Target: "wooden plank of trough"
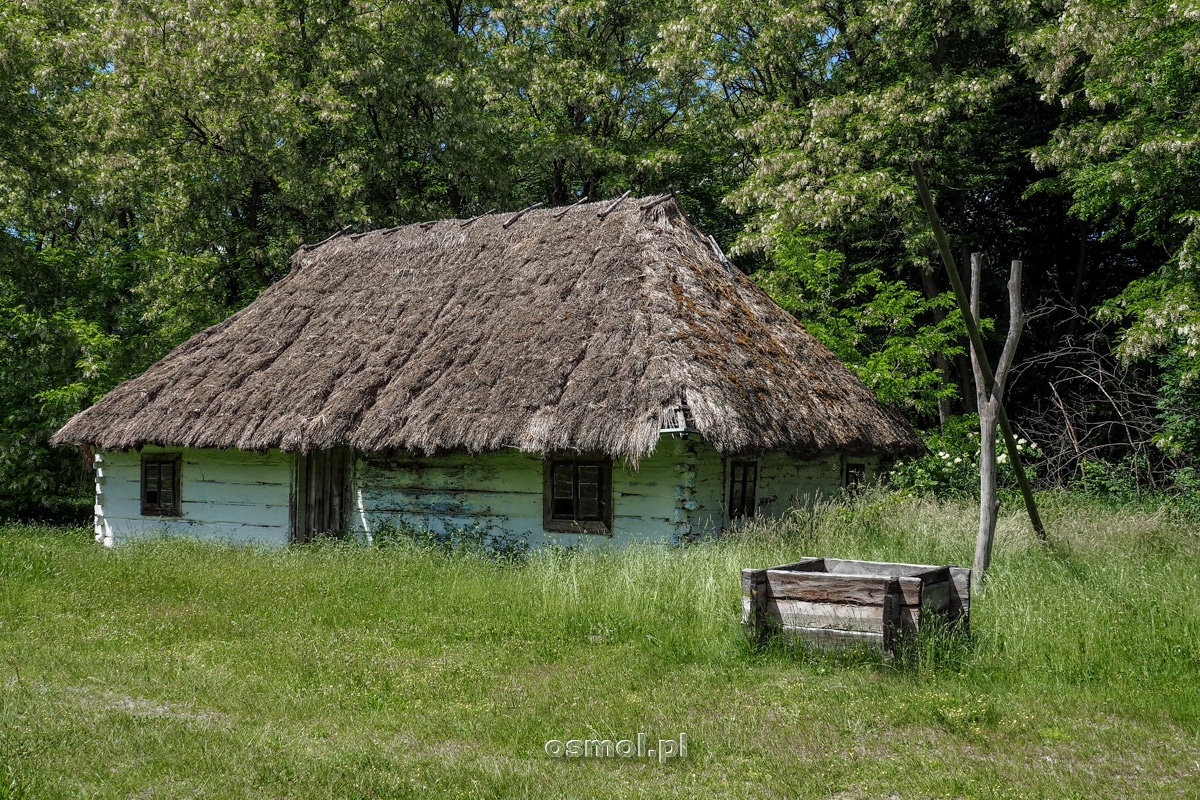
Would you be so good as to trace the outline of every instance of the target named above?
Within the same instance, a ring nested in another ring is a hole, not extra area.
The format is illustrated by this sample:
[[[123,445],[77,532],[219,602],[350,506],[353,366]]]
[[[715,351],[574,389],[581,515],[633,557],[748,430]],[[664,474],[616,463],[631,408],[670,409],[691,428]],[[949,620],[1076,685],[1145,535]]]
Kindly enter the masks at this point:
[[[836,603],[816,603],[796,600],[770,599],[767,606],[767,615],[779,621],[784,627],[799,627],[825,630],[830,629],[869,632],[884,634],[884,605],[855,605]]]
[[[890,579],[884,576],[852,577],[819,573],[789,571],[777,569],[766,570],[769,595],[773,598],[823,603],[844,603],[860,605],[882,605]]]
[[[832,574],[852,574],[920,577],[928,581],[947,580],[946,567],[942,566],[881,562],[843,559],[825,559],[827,571]]]
[[[947,612],[948,618],[952,621],[959,621],[964,633],[969,633],[970,588],[971,570],[966,568],[950,567],[950,587]]]
[[[889,657],[894,655],[900,627],[899,617],[902,600],[900,583],[901,579],[891,580],[882,608],[882,632],[883,636],[882,647]],[[918,578],[918,592],[920,582]]]
[[[921,612],[943,613],[948,610],[950,602],[951,583],[949,579],[936,583],[923,582],[921,599]]]
[[[767,569],[742,569],[742,588],[743,594],[749,596],[754,578],[757,575],[766,573]]]
[[[743,595],[744,623],[747,627],[747,631],[751,636],[758,637],[765,635],[771,624],[767,610],[767,600],[768,596],[766,569],[758,570],[743,570],[743,581],[744,591]]]
[[[771,567],[770,570],[784,570],[806,572],[826,572],[825,563],[825,558],[805,557],[798,562],[790,564]]]
[[[896,578],[896,587],[899,597],[899,605],[906,606],[920,607],[922,600],[922,594],[924,582],[920,577],[902,576]]]
[[[825,648],[851,647],[867,645],[882,649],[884,640],[883,634],[870,632],[789,626],[785,626],[782,630],[785,635],[798,638],[806,642]]]

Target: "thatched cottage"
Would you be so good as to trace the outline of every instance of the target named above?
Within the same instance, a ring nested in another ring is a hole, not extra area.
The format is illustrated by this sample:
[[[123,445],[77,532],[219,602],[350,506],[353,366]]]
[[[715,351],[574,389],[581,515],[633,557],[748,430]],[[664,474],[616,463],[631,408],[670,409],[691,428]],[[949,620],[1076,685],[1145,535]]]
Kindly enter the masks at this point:
[[[163,530],[242,541],[292,543],[330,532],[367,536],[387,524],[442,531],[480,528],[540,542],[671,540],[718,531],[739,518],[782,512],[792,503],[872,477],[888,457],[922,447],[912,429],[794,320],[724,258],[716,244],[693,227],[673,197],[665,196],[432,222],[333,238],[295,253],[290,273],[243,310],[181,344],[143,374],[121,384],[58,431],[53,440],[92,448],[96,471],[95,536],[106,545],[143,533]]]

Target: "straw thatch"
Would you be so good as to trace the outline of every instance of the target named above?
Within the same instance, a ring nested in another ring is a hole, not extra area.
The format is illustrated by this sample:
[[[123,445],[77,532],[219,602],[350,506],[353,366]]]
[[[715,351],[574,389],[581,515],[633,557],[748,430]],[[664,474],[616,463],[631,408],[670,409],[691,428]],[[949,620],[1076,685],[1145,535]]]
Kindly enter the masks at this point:
[[[115,451],[145,445],[302,451],[346,445],[365,451],[466,449],[477,452],[513,446],[529,452],[599,451],[636,461],[656,448],[661,430],[687,425],[725,454],[782,450],[808,457],[830,453],[897,454],[922,448],[910,426],[739,271],[688,220],[672,197],[625,200],[607,215],[610,203],[482,216],[471,221],[447,220],[334,238],[295,253],[290,274],[237,314],[189,339],[141,375],[122,384],[66,424],[52,440]]]

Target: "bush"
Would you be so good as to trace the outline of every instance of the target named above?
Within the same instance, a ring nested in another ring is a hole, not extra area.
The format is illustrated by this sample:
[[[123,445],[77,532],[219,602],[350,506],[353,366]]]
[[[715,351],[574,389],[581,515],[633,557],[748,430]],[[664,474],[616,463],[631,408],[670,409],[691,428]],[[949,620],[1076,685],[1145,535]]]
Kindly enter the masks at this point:
[[[1176,469],[1164,481],[1160,475],[1157,481],[1145,454],[1128,455],[1119,461],[1113,462],[1096,459],[1083,460],[1080,464],[1082,475],[1080,486],[1084,492],[1096,498],[1118,504],[1138,503],[1165,504],[1182,512],[1190,518],[1200,518],[1200,470],[1193,466]]]
[[[920,457],[895,462],[888,476],[892,487],[906,495],[931,495],[948,498],[977,497],[979,490],[979,468],[980,446],[979,419],[977,413],[950,418],[941,429],[927,433],[925,437],[928,452]],[[1000,489],[1016,489],[1017,481],[1002,438],[997,431],[997,482]],[[1044,457],[1039,445],[1018,437],[1017,447],[1028,474],[1035,472],[1036,462]]]
[[[449,555],[472,555],[498,561],[510,561],[521,560],[528,554],[529,546],[525,537],[506,531],[497,532],[478,524],[468,528],[444,526],[442,530],[436,530],[427,526],[416,526],[402,519],[392,519],[380,523],[371,536],[375,547],[391,547],[402,545],[435,551]]]

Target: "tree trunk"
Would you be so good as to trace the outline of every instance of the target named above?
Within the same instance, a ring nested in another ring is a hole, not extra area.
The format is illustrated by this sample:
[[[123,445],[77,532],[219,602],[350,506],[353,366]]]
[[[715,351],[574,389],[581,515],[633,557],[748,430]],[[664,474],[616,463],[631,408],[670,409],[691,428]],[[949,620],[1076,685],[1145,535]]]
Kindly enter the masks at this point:
[[[926,299],[933,299],[939,294],[933,274],[923,269],[918,269],[921,281],[923,293]],[[935,365],[941,373],[943,381],[949,384],[957,382],[952,372],[950,363],[943,353],[934,353],[933,360]],[[940,397],[937,402],[939,421],[939,429],[944,427],[953,410],[950,398]],[[936,323],[940,323],[945,318],[945,312],[939,308],[935,308],[932,313]]]
[[[981,591],[985,574],[989,567],[998,515],[996,434],[1004,387],[1013,361],[1023,325],[1020,291],[1022,263],[1013,260],[1008,285],[1010,310],[1009,329],[991,386],[988,387],[979,356],[972,347],[971,358],[976,387],[976,395],[980,424],[980,517],[972,575],[972,591]],[[980,319],[980,306],[982,255],[974,252],[971,256],[970,294],[970,313],[977,327]]]
[[[980,506],[979,525],[974,560],[972,567],[972,578],[977,588],[990,563],[999,506],[997,495],[997,472],[996,434],[998,418],[996,403],[981,403],[979,410],[980,424]]]

